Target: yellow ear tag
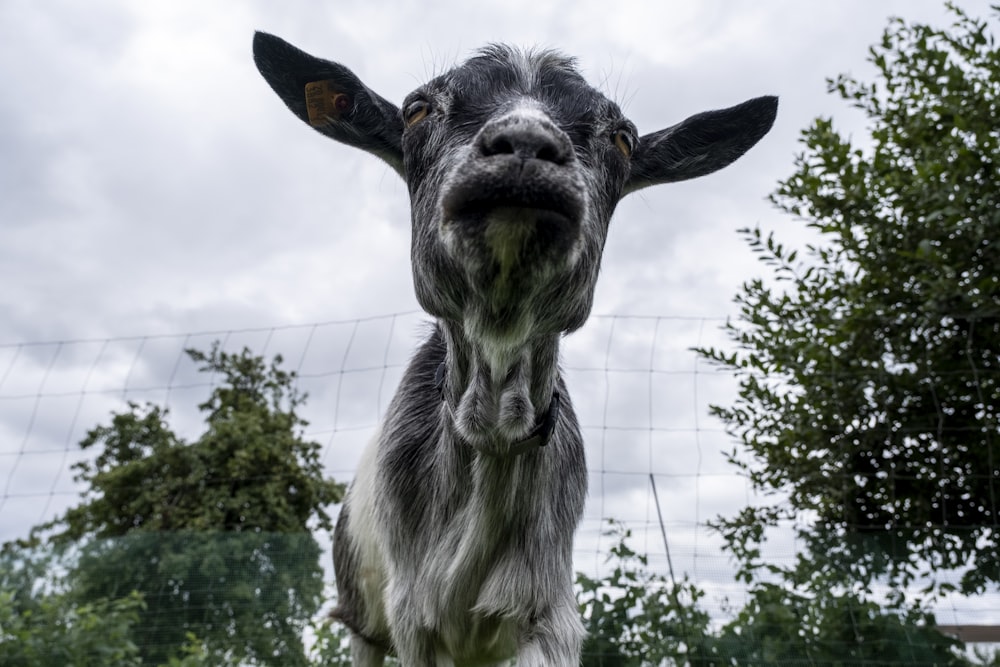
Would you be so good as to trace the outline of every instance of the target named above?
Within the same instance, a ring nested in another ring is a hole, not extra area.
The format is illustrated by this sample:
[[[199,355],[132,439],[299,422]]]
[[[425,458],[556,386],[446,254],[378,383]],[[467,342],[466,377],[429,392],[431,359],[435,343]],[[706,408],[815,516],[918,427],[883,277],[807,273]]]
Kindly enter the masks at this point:
[[[349,95],[335,89],[333,80],[324,80],[305,84],[305,95],[309,124],[314,127],[325,125],[331,120],[339,120],[340,116],[351,107],[351,99]]]

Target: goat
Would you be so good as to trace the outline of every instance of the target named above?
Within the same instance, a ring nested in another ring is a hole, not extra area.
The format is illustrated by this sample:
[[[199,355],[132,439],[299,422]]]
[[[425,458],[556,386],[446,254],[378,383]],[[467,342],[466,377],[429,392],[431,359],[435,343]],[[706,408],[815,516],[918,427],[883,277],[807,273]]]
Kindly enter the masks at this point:
[[[253,54],[260,73],[293,113],[321,133],[381,158],[405,180],[412,203],[412,277],[419,303],[437,321],[432,333],[416,352],[374,438],[366,449],[339,516],[334,534],[334,560],[339,600],[334,615],[350,628],[353,664],[377,667],[392,650],[406,666],[490,665],[516,656],[519,667],[578,666],[583,632],[572,584],[572,541],[585,501],[587,478],[581,432],[557,364],[560,337],[581,327],[588,317],[611,215],[621,197],[644,187],[706,175],[732,163],[769,131],[777,111],[776,97],[760,97],[731,108],[699,114],[667,129],[641,136],[616,104],[586,83],[572,59],[555,52],[492,45],[408,95],[400,108],[373,92],[347,67],[311,56],[273,35],[256,33]]]

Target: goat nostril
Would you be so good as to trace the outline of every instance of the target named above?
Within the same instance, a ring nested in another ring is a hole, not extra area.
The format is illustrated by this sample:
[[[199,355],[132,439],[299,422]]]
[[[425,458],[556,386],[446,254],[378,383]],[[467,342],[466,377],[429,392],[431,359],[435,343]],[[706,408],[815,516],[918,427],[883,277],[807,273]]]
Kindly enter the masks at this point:
[[[561,165],[565,163],[565,154],[554,144],[539,146],[535,157],[540,160],[550,162]]]
[[[496,136],[487,146],[487,150],[483,152],[487,156],[507,154],[513,155],[518,152],[515,148],[514,144],[505,136]]]
[[[486,129],[479,139],[480,155],[486,157],[509,155],[518,157],[523,160],[534,159],[559,165],[565,165],[570,159],[572,149],[567,139],[546,128],[519,126]]]

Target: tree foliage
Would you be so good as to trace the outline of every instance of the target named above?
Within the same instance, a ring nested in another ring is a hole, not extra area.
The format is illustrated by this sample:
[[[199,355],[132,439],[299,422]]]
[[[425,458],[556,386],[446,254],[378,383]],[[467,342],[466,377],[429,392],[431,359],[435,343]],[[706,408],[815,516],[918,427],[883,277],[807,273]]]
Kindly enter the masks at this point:
[[[716,643],[717,661],[705,664],[763,667],[770,665],[899,665],[935,667],[957,667],[973,664],[962,655],[959,641],[943,635],[934,628],[933,618],[920,612],[898,614],[885,610],[853,593],[827,590],[814,595],[803,595],[780,585],[762,582],[752,590],[749,601],[733,620],[723,628]]]
[[[77,667],[133,667],[141,664],[139,648],[133,640],[131,632],[138,620],[143,604],[141,597],[134,593],[119,599],[80,603],[57,586],[51,573],[54,558],[51,551],[25,547],[14,549],[11,544],[0,552],[0,664],[9,667],[31,667],[53,665],[73,665]]]
[[[835,577],[866,585],[879,576],[902,586],[921,580],[932,593],[951,589],[944,571],[960,571],[960,589],[970,594],[1000,582],[1000,290],[1000,173],[1000,55],[988,25],[949,5],[954,22],[947,30],[894,19],[869,55],[878,75],[871,84],[845,75],[829,81],[829,90],[863,112],[871,135],[858,142],[837,132],[831,119],[820,119],[804,131],[795,173],[781,184],[771,201],[815,231],[820,241],[806,247],[806,260],[758,228],[744,231],[751,247],[770,268],[772,280],[747,281],[738,296],[740,321],[726,325],[738,351],[699,350],[704,356],[739,375],[739,396],[734,405],[712,408],[743,445],[731,455],[760,491],[788,495],[784,509],[753,507],[718,523],[749,578],[760,565],[758,546],[765,535],[761,526],[805,516],[798,529],[809,550],[792,579],[822,587]]]
[[[139,648],[132,639],[131,631],[137,622],[142,606],[141,596],[134,594],[115,600],[102,599],[91,603],[73,603],[70,597],[63,595],[46,596],[35,600],[31,610],[24,609],[10,592],[2,591],[0,595],[0,663],[9,667],[35,667],[41,665],[73,665],[77,667],[133,667],[141,664]]]
[[[269,365],[246,349],[240,354],[225,353],[216,344],[208,354],[195,350],[186,351],[193,360],[202,364],[200,371],[222,376],[208,400],[198,406],[205,415],[206,431],[195,443],[184,443],[167,425],[168,411],[157,406],[129,404],[129,411],[113,415],[110,425],[93,428],[81,443],[81,449],[100,449],[94,460],[75,463],[76,479],[88,487],[84,501],[59,520],[55,540],[73,540],[85,537],[120,537],[134,530],[159,531],[212,530],[290,533],[306,531],[308,522],[315,516],[319,527],[330,530],[331,524],[324,507],[340,499],[341,487],[323,478],[319,458],[320,444],[302,440],[300,431],[307,423],[295,412],[305,398],[293,387],[294,375],[281,369],[279,356]]]
[[[582,665],[586,667],[639,667],[659,665],[690,665],[694,667],[762,667],[781,664],[825,666],[862,665],[914,665],[958,667],[974,664],[961,654],[959,642],[935,631],[933,617],[921,612],[893,613],[849,591],[827,589],[807,595],[773,583],[757,583],[750,591],[746,604],[722,627],[713,627],[711,616],[702,608],[706,593],[685,578],[675,583],[650,570],[647,557],[628,547],[629,531],[616,524],[609,533],[616,540],[609,553],[610,572],[600,580],[577,574],[578,596],[588,635],[584,645]]]
[[[319,607],[323,587],[320,548],[310,532],[313,527],[331,528],[325,506],[340,499],[343,487],[323,477],[318,444],[303,440],[300,432],[305,423],[295,412],[305,398],[294,389],[294,375],[280,369],[280,356],[269,365],[248,351],[230,355],[215,345],[209,353],[187,350],[190,357],[221,379],[201,408],[207,429],[196,441],[187,444],[168,427],[166,409],[130,404],[127,411],[112,416],[111,424],[90,430],[80,447],[98,450],[95,458],[76,464],[76,479],[87,487],[83,501],[37,533],[74,552],[68,583],[74,596],[83,603],[117,599],[138,590],[146,606],[132,631],[145,663],[168,662],[193,635],[214,664],[306,664],[300,629]]]
[[[613,523],[608,533],[616,541],[609,551],[608,560],[613,564],[610,573],[603,579],[593,579],[581,573],[577,575],[578,598],[587,633],[582,652],[584,667],[637,667],[641,665],[682,664],[686,660],[699,665],[710,653],[707,647],[710,616],[697,605],[704,593],[688,581],[673,582],[649,570],[647,556],[634,551],[626,542],[632,533],[622,525]]]

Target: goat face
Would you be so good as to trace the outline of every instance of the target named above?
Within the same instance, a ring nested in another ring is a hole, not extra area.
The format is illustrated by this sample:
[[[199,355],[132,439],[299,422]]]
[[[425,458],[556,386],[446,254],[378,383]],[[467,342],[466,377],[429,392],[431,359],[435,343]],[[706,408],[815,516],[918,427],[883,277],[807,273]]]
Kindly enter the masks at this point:
[[[617,106],[587,84],[568,59],[551,52],[524,53],[496,45],[408,95],[402,107],[402,151],[404,172],[411,196],[413,223],[413,266],[416,291],[423,307],[433,314],[459,322],[493,340],[502,339],[515,346],[529,333],[555,333],[580,326],[588,314],[609,218],[623,190],[628,173],[628,147],[636,144],[636,131]]]
[[[532,335],[570,331],[582,325],[589,312],[609,220],[620,197],[645,186],[706,175],[735,161],[771,128],[778,104],[775,97],[756,98],[732,108],[700,114],[671,127],[641,137],[615,104],[585,82],[571,59],[550,51],[526,52],[502,46],[487,47],[462,65],[437,77],[408,96],[400,109],[371,91],[347,67],[311,56],[275,37],[258,32],[254,42],[255,60],[262,74],[291,110],[318,131],[381,157],[406,180],[410,194],[413,226],[412,262],[417,298],[429,313],[464,326],[468,335],[512,350]]]

